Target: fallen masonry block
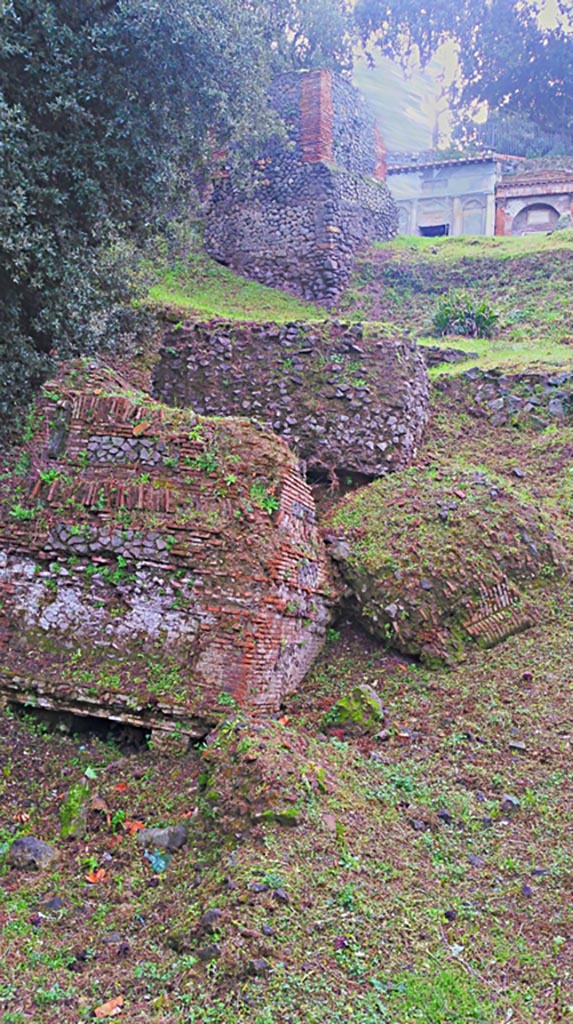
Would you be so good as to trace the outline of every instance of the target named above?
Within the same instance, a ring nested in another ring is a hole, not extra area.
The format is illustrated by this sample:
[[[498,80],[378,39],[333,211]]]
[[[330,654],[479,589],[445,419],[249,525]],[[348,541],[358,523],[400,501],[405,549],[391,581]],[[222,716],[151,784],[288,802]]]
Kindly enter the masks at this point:
[[[161,405],[104,367],[79,362],[65,365],[58,379],[46,385],[32,415],[25,438],[7,458],[11,470],[0,482],[0,700],[114,721],[146,730],[161,748],[167,739],[200,738],[235,705],[259,715],[277,710],[285,693],[297,687],[321,647],[335,597],[317,528],[312,496],[287,445],[269,431],[238,418],[215,420]]]
[[[254,324],[217,320],[206,322],[191,322],[166,329],[152,389],[158,400],[207,415],[228,416],[244,415],[253,416],[284,438],[306,463],[308,479],[331,485],[361,484],[409,465],[414,458],[429,415],[428,378],[422,354],[413,342],[381,337],[378,326],[325,321],[316,323]]]

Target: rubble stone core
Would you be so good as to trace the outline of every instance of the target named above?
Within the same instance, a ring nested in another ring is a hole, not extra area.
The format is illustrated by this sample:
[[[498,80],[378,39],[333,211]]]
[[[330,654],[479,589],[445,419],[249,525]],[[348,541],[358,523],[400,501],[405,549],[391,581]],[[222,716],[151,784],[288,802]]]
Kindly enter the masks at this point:
[[[287,288],[300,296],[332,306],[349,279],[357,249],[369,243],[394,238],[398,229],[398,211],[386,184],[385,153],[379,129],[362,96],[349,82],[329,71],[306,71],[282,75],[272,84],[271,101],[286,127],[287,139],[275,138],[262,151],[256,165],[252,190],[245,190],[225,176],[213,188],[206,225],[205,241],[208,254],[248,277],[268,285]]]
[[[154,395],[167,404],[192,408],[207,415],[247,415],[256,417],[289,442],[311,471],[320,471],[343,484],[347,474],[363,482],[406,467],[414,459],[429,413],[429,385],[424,360],[414,343],[380,337],[379,329],[358,324],[346,325],[333,321],[299,324],[246,324],[221,320],[185,324],[166,330],[154,378]]]

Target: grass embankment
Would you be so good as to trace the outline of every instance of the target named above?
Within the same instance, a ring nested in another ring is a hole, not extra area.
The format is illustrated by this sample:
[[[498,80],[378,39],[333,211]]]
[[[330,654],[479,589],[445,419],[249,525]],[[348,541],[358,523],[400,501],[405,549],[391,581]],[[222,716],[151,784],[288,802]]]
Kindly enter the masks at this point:
[[[544,615],[538,626],[488,652],[472,647],[458,668],[433,671],[384,649],[347,624],[337,625],[319,662],[298,694],[288,700],[285,721],[237,733],[228,766],[214,770],[199,749],[176,761],[148,751],[128,756],[94,738],[46,735],[31,723],[4,716],[0,740],[3,845],[19,834],[33,833],[59,847],[60,863],[45,874],[3,873],[0,909],[0,1023],[95,1021],[95,1007],[121,997],[119,1020],[133,1024],[498,1024],[564,1024],[573,1020],[572,800],[570,770],[573,740],[571,586],[566,576],[540,587]],[[347,299],[355,314],[361,302],[391,330],[424,334],[436,299],[453,282],[524,318],[503,326],[500,341],[485,345],[482,363],[528,369],[531,351],[550,332],[552,346],[542,365],[569,365],[571,238],[397,242],[386,251],[372,251],[361,265],[362,284]],[[458,392],[435,386],[433,419],[418,461],[422,467],[445,462],[453,452],[457,463],[482,470],[507,488],[526,487],[569,552],[573,551],[572,428],[560,419],[542,432],[527,424],[498,426],[470,413],[465,382]],[[356,740],[323,733],[323,714],[357,682],[370,682],[382,697],[388,713],[380,738]],[[240,809],[242,780],[259,779],[258,795],[286,776],[295,827],[264,819],[254,825]],[[187,823],[190,842],[161,870],[136,844],[138,822],[151,826]],[[93,797],[85,836],[64,842],[59,837],[62,797],[88,770]],[[204,315],[230,315],[237,278],[219,304],[211,290]],[[236,783],[238,816],[230,829],[221,828]],[[268,320],[269,307],[256,305],[248,316]],[[220,910],[210,923],[199,923],[206,910]]]
[[[432,373],[458,374],[471,365],[512,369],[573,365],[573,231],[563,231],[549,235],[500,238],[454,238],[436,239],[401,237],[386,246],[375,247],[359,260],[352,283],[341,303],[341,311],[381,323],[385,330],[406,331],[422,344],[449,346],[477,354],[464,363],[450,365]],[[465,291],[478,302],[486,298],[499,315],[499,326],[492,339],[467,339],[451,335],[438,340],[433,334],[432,319],[440,298],[450,291]]]
[[[157,283],[149,290],[149,297],[153,305],[180,311],[182,315],[189,314],[205,319],[219,317],[247,321],[263,321],[283,322],[299,320],[311,321],[324,319],[327,314],[325,310],[311,303],[305,303],[281,291],[242,278],[202,254],[194,254],[164,272]]]

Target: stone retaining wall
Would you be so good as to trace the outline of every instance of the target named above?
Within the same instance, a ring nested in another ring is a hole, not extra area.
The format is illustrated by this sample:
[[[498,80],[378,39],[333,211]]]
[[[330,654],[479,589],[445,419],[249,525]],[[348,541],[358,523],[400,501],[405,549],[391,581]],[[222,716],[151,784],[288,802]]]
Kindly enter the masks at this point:
[[[245,415],[257,418],[287,440],[311,469],[325,470],[333,482],[349,473],[372,479],[408,465],[414,457],[428,416],[428,382],[423,358],[413,343],[383,339],[363,326],[326,322],[311,324],[244,324],[225,321],[201,322],[167,329],[154,375],[154,395],[166,404],[193,409],[201,414],[222,416]]]

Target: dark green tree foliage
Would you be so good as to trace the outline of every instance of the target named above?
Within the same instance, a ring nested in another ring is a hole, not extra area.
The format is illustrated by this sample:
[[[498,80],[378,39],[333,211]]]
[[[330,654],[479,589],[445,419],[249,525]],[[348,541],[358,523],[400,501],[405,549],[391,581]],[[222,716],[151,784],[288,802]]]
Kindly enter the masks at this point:
[[[543,28],[538,19],[541,4],[514,0],[436,0],[423,4],[417,0],[357,0],[356,17],[362,38],[392,57],[406,58],[417,46],[422,64],[427,65],[440,45],[450,39],[458,44],[462,78],[455,99],[459,105],[467,107],[474,101],[487,101],[491,109],[505,110],[522,115],[545,132],[573,137],[573,113],[570,100],[573,77],[573,26],[569,0],[560,0],[561,21],[553,28]]]
[[[352,47],[355,42],[356,26],[351,14],[352,5],[351,0],[253,0],[253,7],[256,11],[275,71],[278,72],[295,68],[323,68],[341,70],[350,69],[352,65]]]
[[[263,136],[271,123],[266,108],[266,88],[270,71],[256,15],[235,0],[114,0],[0,0],[0,417],[5,421],[13,401],[25,396],[46,371],[53,349],[61,356],[93,350],[113,330],[113,300],[124,298],[125,282],[108,253],[116,239],[141,235],[168,214],[189,186],[190,174],[205,160],[215,140],[219,147],[241,138]]]

